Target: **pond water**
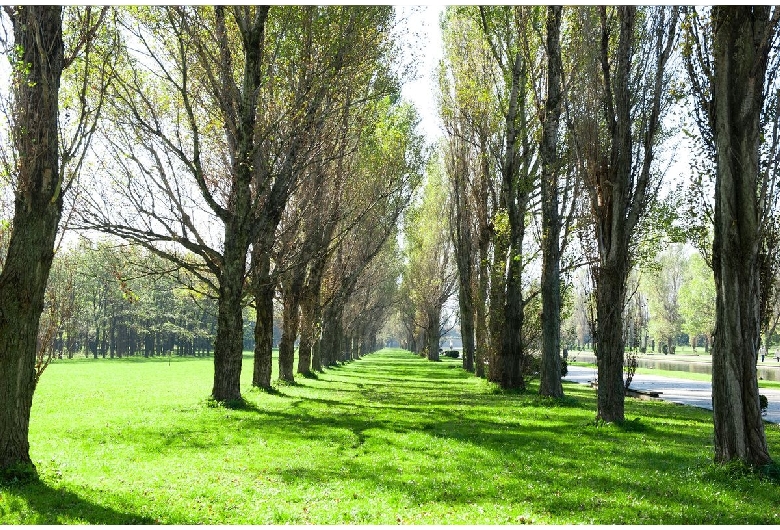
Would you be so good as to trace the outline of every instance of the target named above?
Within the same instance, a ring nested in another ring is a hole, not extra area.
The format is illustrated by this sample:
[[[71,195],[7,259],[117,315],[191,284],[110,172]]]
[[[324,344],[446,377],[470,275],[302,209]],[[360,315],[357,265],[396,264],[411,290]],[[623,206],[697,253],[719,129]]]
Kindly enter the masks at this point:
[[[639,367],[662,370],[688,372],[704,374],[712,374],[712,369],[710,359],[700,361],[686,360],[674,360],[672,356],[661,359],[647,358],[639,358],[638,363]],[[757,371],[759,378],[769,381],[780,381],[780,366],[762,366],[760,362]],[[581,362],[590,362],[595,363],[595,356],[589,352],[570,352],[569,359]]]

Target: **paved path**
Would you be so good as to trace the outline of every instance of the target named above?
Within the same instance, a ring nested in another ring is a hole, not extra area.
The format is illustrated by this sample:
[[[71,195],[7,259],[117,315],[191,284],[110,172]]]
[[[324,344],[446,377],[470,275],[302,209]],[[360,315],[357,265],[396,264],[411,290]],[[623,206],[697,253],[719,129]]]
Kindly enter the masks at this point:
[[[712,389],[710,381],[700,381],[652,375],[635,374],[630,388],[637,390],[649,390],[662,392],[661,397],[667,401],[704,408],[712,410]],[[774,389],[760,389],[760,393],[766,395],[768,400],[768,409],[764,418],[768,421],[775,423],[780,423],[780,390]],[[586,384],[590,381],[596,379],[596,368],[573,366],[569,365],[568,373],[564,380]]]

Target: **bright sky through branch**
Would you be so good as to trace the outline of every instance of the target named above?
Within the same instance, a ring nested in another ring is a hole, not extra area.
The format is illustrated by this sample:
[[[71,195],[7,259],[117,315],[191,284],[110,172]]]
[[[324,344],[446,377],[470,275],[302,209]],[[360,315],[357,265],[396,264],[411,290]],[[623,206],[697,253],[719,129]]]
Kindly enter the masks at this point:
[[[439,15],[444,10],[444,5],[410,6],[403,5],[397,6],[399,22],[407,27],[408,43],[411,52],[417,59],[415,63],[417,74],[416,79],[404,84],[402,90],[402,97],[414,104],[420,114],[421,120],[421,129],[431,144],[442,135],[441,122],[438,116],[436,100],[436,68],[442,56],[442,47],[441,32],[439,24]]]

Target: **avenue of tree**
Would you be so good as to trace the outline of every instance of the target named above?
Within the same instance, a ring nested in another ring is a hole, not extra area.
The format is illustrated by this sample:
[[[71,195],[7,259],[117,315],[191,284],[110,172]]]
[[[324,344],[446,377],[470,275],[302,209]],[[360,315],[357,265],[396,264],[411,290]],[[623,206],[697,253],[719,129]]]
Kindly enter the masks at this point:
[[[271,391],[272,347],[278,343],[279,379],[287,382],[373,351],[389,336],[436,362],[443,334],[457,320],[463,340],[463,368],[508,389],[522,390],[537,376],[541,395],[563,397],[561,349],[591,342],[598,364],[598,420],[624,422],[626,349],[647,349],[650,335],[672,353],[682,332],[712,353],[715,460],[770,464],[761,418],[756,372],[757,353],[775,337],[780,314],[777,164],[780,138],[776,50],[780,9],[756,6],[703,8],[659,7],[456,6],[443,10],[444,57],[438,68],[438,109],[445,134],[437,146],[426,146],[414,107],[398,97],[406,72],[396,12],[389,6],[241,6],[101,7],[22,6],[4,8],[2,45],[12,80],[2,102],[0,270],[0,472],[4,477],[36,473],[27,441],[35,385],[51,358],[177,355],[214,356],[213,400],[229,405],[240,404],[243,350],[254,348],[252,385]],[[691,177],[674,189],[666,174],[670,155],[690,159]],[[691,153],[673,153],[684,130]]]

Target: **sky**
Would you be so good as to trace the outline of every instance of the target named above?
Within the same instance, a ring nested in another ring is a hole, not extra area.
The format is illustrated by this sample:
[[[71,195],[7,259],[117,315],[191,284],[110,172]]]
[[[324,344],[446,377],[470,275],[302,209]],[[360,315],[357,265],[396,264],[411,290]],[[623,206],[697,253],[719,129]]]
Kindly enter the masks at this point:
[[[432,143],[443,134],[436,106],[435,92],[436,90],[435,69],[442,56],[442,48],[441,33],[439,25],[439,15],[444,9],[444,5],[409,6],[402,5],[398,6],[398,17],[408,34],[405,40],[405,45],[411,49],[415,56],[407,55],[407,58],[411,58],[417,68],[417,78],[404,84],[402,88],[402,97],[414,104],[420,114],[421,120],[420,128],[428,139]]]

